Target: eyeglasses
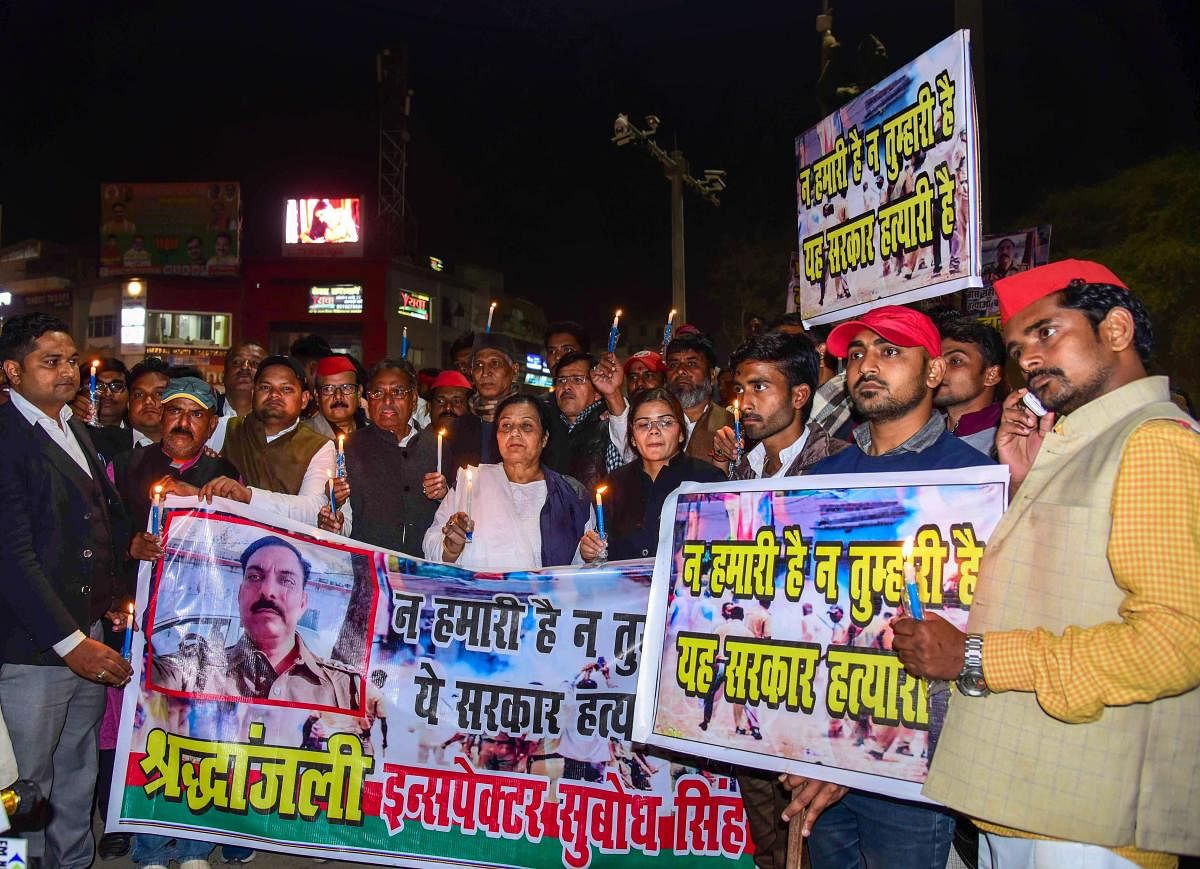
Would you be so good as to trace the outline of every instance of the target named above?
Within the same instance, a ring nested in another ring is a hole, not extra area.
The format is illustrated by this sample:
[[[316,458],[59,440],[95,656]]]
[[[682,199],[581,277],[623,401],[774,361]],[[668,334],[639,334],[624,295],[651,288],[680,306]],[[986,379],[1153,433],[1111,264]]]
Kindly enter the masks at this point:
[[[568,376],[563,376],[554,378],[553,383],[559,387],[568,385],[581,386],[589,382],[589,377],[584,375],[572,375]]]
[[[118,395],[122,393],[126,390],[126,384],[121,381],[113,381],[109,382],[97,381],[96,388],[97,393],[108,392],[113,395]]]
[[[511,370],[512,365],[504,360],[493,359],[486,362],[482,361],[478,361],[473,364],[472,369],[476,372],[500,373],[499,372]]]
[[[386,390],[379,388],[371,389],[366,392],[367,398],[374,401],[382,401],[386,400],[399,401],[411,396],[414,391],[413,387],[393,387]]]
[[[633,421],[633,425],[636,431],[644,435],[654,429],[661,431],[672,428],[678,425],[677,419],[672,415],[665,415],[657,418],[638,418]]]
[[[320,394],[327,397],[331,397],[337,394],[348,397],[357,393],[360,387],[357,384],[350,383],[346,384],[327,384],[319,386],[318,390]]]

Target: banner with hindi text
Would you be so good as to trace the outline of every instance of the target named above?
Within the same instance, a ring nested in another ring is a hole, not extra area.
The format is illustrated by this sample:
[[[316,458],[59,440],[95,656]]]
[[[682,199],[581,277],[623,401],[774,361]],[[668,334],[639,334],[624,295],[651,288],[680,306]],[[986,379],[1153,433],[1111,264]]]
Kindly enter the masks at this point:
[[[629,737],[652,566],[648,560],[587,568],[551,568],[498,576],[412,559],[219,499],[210,507],[172,496],[164,509],[164,559],[142,568],[136,604],[145,631],[133,643],[134,679],[125,691],[108,830],[195,838],[305,855],[409,867],[685,865],[753,866],[745,816],[733,777],[686,767],[630,744]]]
[[[908,677],[891,647],[891,622],[906,605],[907,584],[912,584],[925,609],[963,627],[972,600],[983,551],[1007,504],[1008,468],[993,465],[958,470],[880,475],[834,475],[705,484],[686,483],[665,503],[648,617],[633,734],[638,743],[753,768],[795,773],[879,793],[917,801],[928,770],[932,696],[947,687]]]
[[[957,32],[856,97],[795,140],[799,270],[788,295],[787,311],[799,311],[807,324],[819,324],[848,319],[882,303],[902,304],[980,286],[979,189],[976,123],[969,56],[969,32]]]

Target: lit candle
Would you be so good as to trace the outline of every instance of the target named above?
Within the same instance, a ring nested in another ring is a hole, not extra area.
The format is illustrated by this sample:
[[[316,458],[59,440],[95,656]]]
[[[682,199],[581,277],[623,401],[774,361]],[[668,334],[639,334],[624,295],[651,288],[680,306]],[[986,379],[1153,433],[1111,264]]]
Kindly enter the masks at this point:
[[[473,469],[467,467],[466,472],[466,508],[465,512],[470,518],[472,505],[473,485]],[[473,530],[466,530],[466,541],[473,541]]]
[[[332,472],[327,470],[329,503],[330,511],[332,515],[336,516],[337,510],[337,505],[335,496]]]
[[[127,619],[124,632],[122,656],[129,661],[131,657],[133,638],[134,612],[133,603],[128,604]]]
[[[916,580],[915,567],[911,554],[914,540],[910,537],[905,543],[903,549],[904,573],[904,583],[907,596],[909,615],[914,619],[923,620],[924,616],[923,605],[919,596],[919,588]]]
[[[99,360],[93,360],[91,364],[90,375],[89,392],[91,408],[91,418],[89,421],[91,425],[99,426],[98,409],[97,372]]]
[[[336,458],[337,466],[337,476],[340,478],[346,478],[346,469],[344,449],[345,437],[345,433],[339,433],[337,440],[337,454]]]
[[[409,341],[408,340],[408,333],[407,326],[404,326],[402,332],[401,358],[407,359]]]
[[[664,329],[662,342],[663,350],[662,354],[665,360],[666,348],[671,339],[673,328],[673,320],[677,312],[675,308],[670,310]]]
[[[490,333],[492,329],[493,315],[498,303],[494,301],[490,304],[485,332]]]
[[[740,398],[735,398],[733,405],[734,435],[736,448],[740,454],[741,449],[740,444],[742,433],[740,418],[741,414],[740,407]]]
[[[618,329],[619,319],[622,313],[621,309],[617,309],[615,313],[609,335],[608,348],[608,353],[613,353],[616,347],[618,336]]]
[[[163,485],[155,485],[153,491],[150,519],[151,521],[151,534],[156,537],[159,536],[161,529],[161,504]]]
[[[443,441],[447,431],[444,427],[438,431],[437,440],[437,465],[436,467],[438,475],[442,473],[442,461]]]
[[[603,501],[602,495],[607,489],[606,484],[595,488],[595,497],[597,524],[597,533],[602,538],[606,538]]]

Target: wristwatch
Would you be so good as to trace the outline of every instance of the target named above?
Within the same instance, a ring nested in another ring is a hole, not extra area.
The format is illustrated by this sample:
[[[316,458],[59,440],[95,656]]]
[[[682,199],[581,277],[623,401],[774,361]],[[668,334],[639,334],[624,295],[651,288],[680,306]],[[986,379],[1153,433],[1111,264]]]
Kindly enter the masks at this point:
[[[981,697],[987,695],[989,691],[984,675],[982,665],[982,658],[983,636],[979,634],[968,634],[966,639],[964,657],[964,664],[957,680],[957,687],[962,694],[971,697]]]

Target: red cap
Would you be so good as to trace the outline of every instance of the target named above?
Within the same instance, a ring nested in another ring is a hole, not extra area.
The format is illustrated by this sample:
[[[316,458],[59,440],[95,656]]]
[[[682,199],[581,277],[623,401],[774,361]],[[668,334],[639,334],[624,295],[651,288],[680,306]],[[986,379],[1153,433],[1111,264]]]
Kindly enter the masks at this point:
[[[357,373],[353,362],[346,356],[333,355],[320,359],[317,364],[316,373],[316,377],[325,377],[334,375],[345,372]]]
[[[1080,279],[1087,283],[1108,284],[1129,290],[1114,273],[1103,265],[1089,261],[1068,259],[1037,267],[996,281],[993,287],[998,298],[1002,323],[1006,323],[1021,310],[1036,301],[1050,294],[1066,289],[1072,280]]]
[[[648,369],[657,373],[665,374],[667,371],[667,367],[659,353],[649,349],[645,349],[633,354],[626,360],[623,366],[623,370],[627,374],[632,363],[636,362],[640,362]]]
[[[434,379],[430,387],[430,390],[450,387],[455,388],[472,389],[470,382],[457,370],[450,369],[441,371]]]
[[[874,331],[886,340],[900,347],[923,347],[933,358],[941,355],[941,338],[938,329],[927,315],[908,307],[891,305],[873,309],[860,318],[839,324],[830,332],[826,344],[828,351],[838,358],[847,358],[850,342],[864,329]]]

